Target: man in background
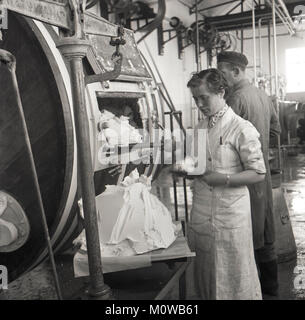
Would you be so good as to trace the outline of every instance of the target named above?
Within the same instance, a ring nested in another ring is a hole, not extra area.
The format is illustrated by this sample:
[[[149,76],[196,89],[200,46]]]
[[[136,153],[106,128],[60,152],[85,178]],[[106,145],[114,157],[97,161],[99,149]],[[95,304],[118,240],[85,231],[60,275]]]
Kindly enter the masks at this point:
[[[223,72],[230,88],[230,91],[227,97],[227,104],[240,116],[253,124],[260,134],[260,139],[267,172],[265,181],[259,183],[248,187],[250,194],[253,235],[256,262],[259,270],[261,286],[263,294],[278,296],[277,256],[275,250],[275,232],[273,212],[272,189],[271,177],[268,157],[269,153],[269,137],[280,134],[280,124],[271,100],[264,91],[257,88],[249,82],[246,77],[246,68],[248,64],[248,60],[246,56],[237,52],[229,51],[224,51],[217,56],[218,69]]]

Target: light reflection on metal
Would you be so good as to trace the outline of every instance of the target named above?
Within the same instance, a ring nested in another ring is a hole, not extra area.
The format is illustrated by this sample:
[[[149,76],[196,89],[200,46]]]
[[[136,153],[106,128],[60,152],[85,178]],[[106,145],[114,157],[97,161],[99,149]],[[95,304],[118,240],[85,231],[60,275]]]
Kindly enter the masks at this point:
[[[58,27],[66,29],[71,29],[71,18],[70,11],[67,4],[60,3],[46,0],[42,1],[36,0],[0,0],[0,5],[10,10],[40,21],[57,26]]]
[[[290,35],[294,35],[296,33],[295,30],[295,26],[286,6],[282,1],[283,0],[272,1],[274,0],[266,0],[266,2],[272,9],[274,6],[274,10],[276,14],[280,19],[287,29],[290,34]]]
[[[85,12],[84,15],[84,30],[86,34],[102,35],[105,36],[113,37],[117,36],[118,30],[118,26],[114,24],[111,23],[105,19],[89,12]]]
[[[68,3],[61,3],[53,1],[43,0],[0,0],[0,5],[9,10],[31,18],[66,30],[76,31],[73,25],[73,10]],[[112,37],[117,35],[118,26],[109,22],[105,19],[88,12],[84,12],[83,16],[84,22],[84,32],[87,34],[92,34]]]

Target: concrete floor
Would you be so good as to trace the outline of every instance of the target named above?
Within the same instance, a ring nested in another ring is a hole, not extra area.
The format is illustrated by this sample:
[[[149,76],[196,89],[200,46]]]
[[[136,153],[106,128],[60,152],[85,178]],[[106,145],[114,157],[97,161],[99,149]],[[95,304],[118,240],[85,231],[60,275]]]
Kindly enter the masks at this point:
[[[289,157],[285,156],[283,160],[284,170],[282,187],[289,210],[291,223],[297,247],[297,258],[287,262],[279,264],[279,300],[300,300],[305,299],[305,154],[300,154],[296,157]],[[49,263],[45,262],[30,272],[13,282],[9,284],[9,290],[0,293],[0,299],[17,300],[27,300],[38,299],[42,300],[51,299],[56,299],[51,269]],[[106,283],[110,284],[114,289],[114,297],[118,299],[134,299],[140,295],[144,299],[152,299],[165,282],[166,278],[157,280],[153,277],[153,273],[157,276],[168,274],[170,276],[170,269],[161,265],[155,267],[155,271],[144,270],[142,275],[149,286],[153,283],[151,290],[145,290],[145,286],[140,286],[135,290],[126,291],[125,294],[121,294],[120,288],[116,289],[117,281],[115,280],[119,275],[106,275]],[[79,294],[88,283],[88,279],[74,279],[73,274],[72,259],[72,255],[65,255],[56,258],[57,266],[63,293],[65,299],[74,299],[79,298]],[[174,215],[173,202],[173,190],[154,188],[154,193],[159,195]],[[193,289],[191,269],[187,271],[187,299],[197,299]],[[183,219],[184,213],[184,199],[182,186],[178,186],[179,215],[179,219]],[[160,177],[161,185],[171,185],[171,180],[165,171]],[[168,299],[178,299],[178,285],[169,294]],[[191,191],[188,185],[188,195],[189,209],[191,205]],[[276,298],[265,296],[264,299],[268,300]],[[122,274],[122,279],[129,278],[126,275]],[[135,279],[142,279],[138,273]]]
[[[296,157],[285,157],[283,163],[284,167],[282,187],[289,210],[291,223],[297,248],[297,259],[298,260],[279,264],[280,295],[279,299],[284,300],[300,300],[305,299],[305,154],[301,153]]]

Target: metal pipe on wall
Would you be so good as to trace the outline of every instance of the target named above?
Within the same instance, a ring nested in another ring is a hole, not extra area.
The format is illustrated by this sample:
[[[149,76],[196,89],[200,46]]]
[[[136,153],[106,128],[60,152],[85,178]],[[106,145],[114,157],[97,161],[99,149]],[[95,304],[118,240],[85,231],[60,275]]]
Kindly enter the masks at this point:
[[[259,64],[261,68],[262,70],[263,68],[263,60],[262,43],[262,37],[261,32],[262,22],[262,18],[260,18],[258,22],[259,38]]]
[[[200,46],[199,31],[199,27],[198,6],[198,0],[196,0],[196,11],[195,9],[196,17],[196,57],[197,71],[198,73],[201,69],[201,65],[200,50]]]
[[[288,36],[291,34],[287,33],[277,33],[277,37],[282,36]],[[244,40],[251,40],[252,42],[253,38],[254,37],[244,37]],[[261,39],[266,39],[270,37],[267,35],[263,35],[262,34]],[[239,40],[241,40],[241,39],[238,34],[238,32],[237,30],[236,37]],[[257,36],[256,39],[258,39],[261,37]]]
[[[244,29],[242,25],[241,34],[241,53],[245,52],[244,51]],[[244,10],[244,1],[242,1],[241,4],[241,11],[243,14]]]
[[[275,87],[275,94],[277,98],[279,93],[278,78],[278,66],[277,47],[277,38],[276,19],[276,13],[275,0],[272,0],[272,12],[273,30],[273,39],[274,57],[274,69]]]
[[[196,55],[197,71],[198,73],[201,69],[201,64],[200,51],[200,47],[199,30],[199,26],[198,9],[198,0],[196,0],[196,7],[195,11],[196,15]],[[197,118],[199,122],[201,119],[201,115],[197,108]],[[208,53],[207,54],[208,56]]]
[[[272,0],[272,10],[273,30],[274,50],[274,70],[275,84],[276,110],[278,117],[279,115],[279,94],[278,75],[278,62],[277,57],[277,38],[276,19],[276,11],[275,0]],[[278,137],[278,145],[279,163],[280,171],[282,171],[281,147],[280,136],[280,134]]]
[[[272,55],[271,38],[271,24],[269,20],[268,27],[268,44],[269,62],[269,66],[270,84],[270,93],[272,96],[273,92],[272,75],[273,74],[272,65]]]
[[[255,14],[255,4],[253,0],[252,3],[252,21],[253,39],[253,51],[254,69],[253,67],[254,75],[254,84],[257,85],[257,63],[256,59],[257,55],[256,50],[256,31]]]

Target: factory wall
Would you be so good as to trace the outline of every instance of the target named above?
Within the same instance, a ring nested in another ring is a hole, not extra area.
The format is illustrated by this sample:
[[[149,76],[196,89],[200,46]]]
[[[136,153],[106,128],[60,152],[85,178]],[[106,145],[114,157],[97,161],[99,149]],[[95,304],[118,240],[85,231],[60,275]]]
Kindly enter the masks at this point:
[[[287,33],[287,29],[282,26],[277,27],[277,49],[278,69],[278,73],[286,77],[286,49],[290,49],[294,48],[305,47],[305,32],[299,33],[295,36],[291,36]],[[258,70],[265,74],[269,74],[269,53],[268,34],[268,30],[265,26],[261,31],[262,39],[262,66],[260,66],[260,62],[259,53],[260,51],[258,38],[256,42],[257,62]],[[253,37],[252,29],[248,29],[245,33],[244,52],[247,56],[249,60],[249,67],[247,73],[250,80],[252,81],[254,77],[253,68],[254,64]],[[305,102],[305,92],[301,92],[297,93],[287,93],[286,99],[300,101]],[[274,67],[273,39],[272,37],[271,50],[272,53],[271,58],[272,71]],[[236,50],[240,52],[240,40],[238,43]],[[256,36],[258,37],[258,33],[258,29],[256,29]],[[272,27],[271,29],[271,35],[273,35]],[[236,34],[234,31],[234,37]],[[238,34],[240,35],[240,31]]]
[[[164,53],[161,57],[158,53],[158,46],[157,31],[155,31],[140,43],[139,47],[152,67],[152,62],[148,53],[147,47],[148,48],[155,61],[158,69],[174,104],[177,110],[183,111],[183,123],[186,128],[191,126],[197,117],[198,119],[196,107],[193,102],[189,90],[186,85],[191,76],[192,72],[197,72],[197,66],[195,56],[195,46],[191,45],[185,49],[182,59],[178,59],[178,46],[177,39],[174,39],[165,44],[164,49]],[[195,20],[195,15],[189,15],[189,9],[182,4],[176,1],[167,1],[166,19],[163,23],[164,29],[170,29],[169,23],[169,19],[174,16],[178,17],[186,27],[190,26]],[[202,68],[206,68],[206,55],[202,53]],[[138,39],[143,35],[140,34],[135,34]],[[167,36],[165,33],[165,40]]]

